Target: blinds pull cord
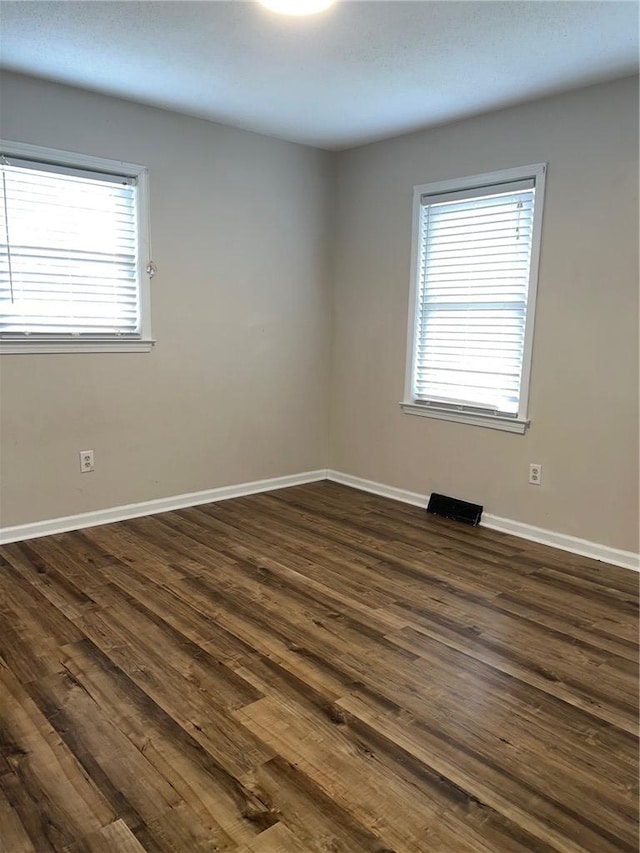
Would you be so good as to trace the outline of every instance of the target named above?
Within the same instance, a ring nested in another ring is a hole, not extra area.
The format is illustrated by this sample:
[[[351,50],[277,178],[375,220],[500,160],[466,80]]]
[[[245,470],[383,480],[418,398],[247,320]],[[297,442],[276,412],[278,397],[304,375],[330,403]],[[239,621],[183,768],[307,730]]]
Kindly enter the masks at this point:
[[[154,277],[157,271],[157,267],[153,259],[153,252],[151,240],[151,207],[149,195],[149,190],[147,190],[148,197],[147,199],[146,212],[148,243],[148,262],[146,266],[146,272],[150,280]]]

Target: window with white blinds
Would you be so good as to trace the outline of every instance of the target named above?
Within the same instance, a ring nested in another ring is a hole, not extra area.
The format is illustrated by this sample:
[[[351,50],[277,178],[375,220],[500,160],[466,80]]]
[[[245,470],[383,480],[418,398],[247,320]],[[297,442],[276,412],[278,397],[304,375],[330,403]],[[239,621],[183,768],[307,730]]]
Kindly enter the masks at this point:
[[[522,432],[525,428],[542,202],[542,185],[545,169],[543,165],[457,181],[416,187],[414,235],[414,298],[412,302],[410,368],[404,409],[457,420],[465,420]]]
[[[0,161],[2,202],[0,206],[0,345],[4,351],[16,352],[35,347],[43,351],[61,344],[66,352],[84,344],[99,349],[131,344],[149,340],[147,295],[143,284],[146,262],[146,215],[140,192],[141,168],[76,156],[74,164],[59,161],[32,159],[9,149],[3,151]]]

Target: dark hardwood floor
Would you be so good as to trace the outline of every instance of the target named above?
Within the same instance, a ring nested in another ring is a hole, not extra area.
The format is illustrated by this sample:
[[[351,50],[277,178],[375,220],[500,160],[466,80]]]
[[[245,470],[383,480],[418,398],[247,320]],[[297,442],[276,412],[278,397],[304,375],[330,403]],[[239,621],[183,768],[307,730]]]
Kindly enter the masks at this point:
[[[376,853],[542,851],[605,853],[638,850],[637,802],[638,577],[635,573],[489,531],[429,517],[424,511],[325,482],[0,547],[0,848],[7,853],[54,851],[116,853],[195,851]]]

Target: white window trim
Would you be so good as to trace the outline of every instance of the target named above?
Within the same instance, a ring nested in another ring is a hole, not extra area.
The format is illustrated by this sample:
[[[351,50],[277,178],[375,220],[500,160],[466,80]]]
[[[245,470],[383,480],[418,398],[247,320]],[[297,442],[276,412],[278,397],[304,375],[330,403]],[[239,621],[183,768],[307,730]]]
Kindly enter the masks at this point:
[[[402,411],[408,414],[468,424],[515,433],[523,434],[529,425],[528,408],[533,342],[545,184],[547,164],[541,163],[462,178],[442,181],[414,186],[413,191],[412,253],[404,397],[400,404]],[[417,327],[417,305],[420,283],[419,254],[421,197],[425,195],[475,189],[494,184],[533,178],[536,188],[531,247],[530,272],[523,354],[523,367],[521,381],[519,411],[515,418],[464,409],[457,410],[451,406],[441,407],[434,403],[417,402],[413,397],[413,376],[414,350]]]
[[[151,261],[149,226],[149,192],[148,169],[141,165],[55,149],[0,139],[0,147],[3,153],[19,157],[109,173],[121,173],[136,177],[138,190],[138,279],[140,283],[141,334],[139,338],[92,338],[84,335],[82,339],[29,337],[22,339],[0,340],[0,354],[72,353],[149,352],[155,343],[151,331],[150,279],[145,269],[147,261]]]

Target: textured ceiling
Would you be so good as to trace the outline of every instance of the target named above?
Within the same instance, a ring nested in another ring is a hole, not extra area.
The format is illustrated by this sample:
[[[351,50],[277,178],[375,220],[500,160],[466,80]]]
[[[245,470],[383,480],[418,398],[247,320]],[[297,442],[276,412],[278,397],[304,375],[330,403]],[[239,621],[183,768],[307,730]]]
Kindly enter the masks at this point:
[[[478,0],[471,2],[344,0],[316,18],[282,18],[251,2],[146,1],[142,2],[38,2],[5,0],[0,5],[2,32],[0,58],[5,68],[194,115],[295,141],[335,150],[478,113],[555,92],[632,73],[638,70],[638,2],[600,2],[529,2]]]

